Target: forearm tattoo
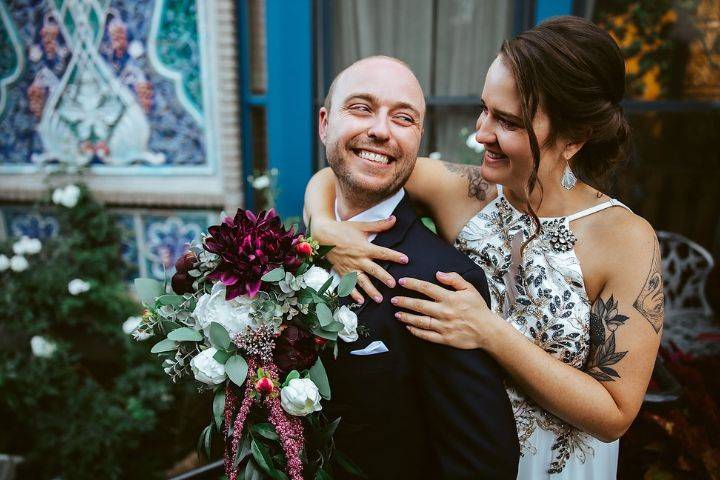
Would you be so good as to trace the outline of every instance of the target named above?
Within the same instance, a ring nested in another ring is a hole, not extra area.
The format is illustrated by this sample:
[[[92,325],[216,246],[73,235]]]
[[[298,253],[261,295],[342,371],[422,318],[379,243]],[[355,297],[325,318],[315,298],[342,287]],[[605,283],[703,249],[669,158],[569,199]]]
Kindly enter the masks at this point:
[[[617,329],[626,323],[629,317],[618,313],[618,303],[611,294],[607,302],[598,297],[592,307],[590,317],[590,352],[586,368],[586,372],[598,381],[613,381],[620,376],[614,366],[627,355],[628,351],[616,352],[616,339],[615,334]]]
[[[443,162],[445,166],[450,172],[458,174],[468,179],[468,197],[482,201],[486,199],[488,184],[482,177],[480,166],[472,165],[460,164],[449,162]]]
[[[663,325],[664,309],[664,299],[661,257],[658,244],[656,242],[650,269],[642,290],[632,306],[651,324],[656,333],[659,333]]]

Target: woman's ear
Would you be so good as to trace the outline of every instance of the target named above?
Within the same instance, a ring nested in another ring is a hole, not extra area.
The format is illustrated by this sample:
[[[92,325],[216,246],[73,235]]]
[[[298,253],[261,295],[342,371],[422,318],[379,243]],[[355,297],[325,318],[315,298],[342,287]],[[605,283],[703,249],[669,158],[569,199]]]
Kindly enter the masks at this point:
[[[567,161],[570,161],[575,155],[582,147],[585,143],[585,141],[581,141],[579,142],[571,142],[566,144],[561,154],[562,158]]]

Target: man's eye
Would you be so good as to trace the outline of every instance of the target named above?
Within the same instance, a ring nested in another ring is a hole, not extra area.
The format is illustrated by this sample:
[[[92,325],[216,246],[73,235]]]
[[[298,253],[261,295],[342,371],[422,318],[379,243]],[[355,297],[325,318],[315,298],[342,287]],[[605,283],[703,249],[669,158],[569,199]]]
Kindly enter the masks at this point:
[[[409,123],[413,123],[413,118],[406,115],[400,115],[396,117],[396,118],[404,122]]]
[[[353,110],[365,112],[369,112],[370,110],[368,106],[366,105],[361,104],[357,104],[350,107]]]

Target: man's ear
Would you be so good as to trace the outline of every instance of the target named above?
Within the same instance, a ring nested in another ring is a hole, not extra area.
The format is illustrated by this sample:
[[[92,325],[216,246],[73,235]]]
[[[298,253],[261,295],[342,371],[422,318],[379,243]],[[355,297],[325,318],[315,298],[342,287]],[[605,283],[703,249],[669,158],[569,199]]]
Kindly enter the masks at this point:
[[[318,124],[318,131],[320,139],[324,145],[326,141],[327,132],[327,128],[329,112],[325,107],[321,107],[319,111]]]

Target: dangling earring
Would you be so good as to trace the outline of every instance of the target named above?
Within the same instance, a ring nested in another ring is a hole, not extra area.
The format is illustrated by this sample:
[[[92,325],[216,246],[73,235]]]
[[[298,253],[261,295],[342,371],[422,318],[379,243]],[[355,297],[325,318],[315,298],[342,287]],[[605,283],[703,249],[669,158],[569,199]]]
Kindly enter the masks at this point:
[[[570,190],[576,185],[577,181],[576,177],[572,171],[568,162],[566,165],[561,181],[561,184],[565,189]]]

